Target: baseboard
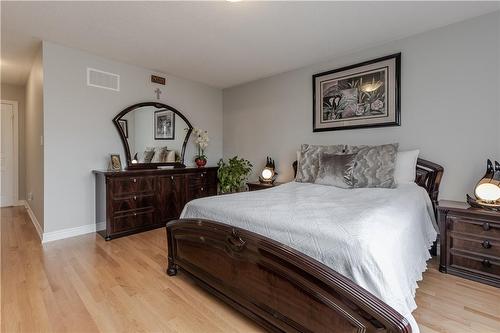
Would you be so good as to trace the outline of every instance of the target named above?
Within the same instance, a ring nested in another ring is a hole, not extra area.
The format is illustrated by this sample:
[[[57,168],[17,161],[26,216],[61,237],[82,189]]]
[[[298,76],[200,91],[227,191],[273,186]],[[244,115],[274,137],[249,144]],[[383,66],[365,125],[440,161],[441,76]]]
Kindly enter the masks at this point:
[[[86,234],[96,232],[96,224],[90,224],[72,228],[68,228],[50,232],[46,232],[44,233],[37,219],[27,201],[21,200],[20,203],[24,205],[33,224],[37,232],[42,243],[45,243]],[[105,223],[99,223],[99,226],[105,228]]]
[[[96,232],[96,225],[94,222],[93,224],[89,224],[77,227],[72,228],[68,228],[50,232],[43,233],[42,243],[46,243],[49,242],[63,239],[82,235],[90,233]]]
[[[106,222],[98,222],[96,225],[96,231],[101,231],[106,229]]]
[[[26,204],[27,204],[25,200],[19,200],[12,206],[26,206]]]
[[[41,226],[31,208],[28,202],[23,200],[23,204],[26,209],[31,220],[38,234],[41,241],[43,242],[43,230]]]

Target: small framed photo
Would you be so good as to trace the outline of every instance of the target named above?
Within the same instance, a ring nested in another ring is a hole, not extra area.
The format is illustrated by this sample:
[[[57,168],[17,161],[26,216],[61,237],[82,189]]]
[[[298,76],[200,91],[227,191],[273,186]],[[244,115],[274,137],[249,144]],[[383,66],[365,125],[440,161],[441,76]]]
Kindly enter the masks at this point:
[[[154,116],[154,140],[175,140],[175,112],[168,110],[158,110],[160,111],[155,111]]]
[[[399,126],[401,117],[400,102],[400,72],[401,54],[398,53],[381,58],[313,75],[313,132],[353,129],[358,128],[390,126]]]
[[[122,169],[121,161],[120,156],[119,154],[110,154],[109,170],[114,171],[121,171]]]
[[[128,121],[125,119],[119,119],[118,122],[120,125],[122,129],[125,136],[125,138],[127,138],[129,137],[128,132]]]

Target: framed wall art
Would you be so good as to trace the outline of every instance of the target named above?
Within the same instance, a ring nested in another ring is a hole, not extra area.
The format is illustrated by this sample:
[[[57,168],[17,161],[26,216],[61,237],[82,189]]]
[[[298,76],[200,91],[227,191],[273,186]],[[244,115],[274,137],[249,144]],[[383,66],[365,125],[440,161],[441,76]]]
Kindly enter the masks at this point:
[[[401,53],[384,57],[337,69],[313,75],[313,132],[339,130],[370,127],[399,126],[401,121],[400,108],[400,81]]]

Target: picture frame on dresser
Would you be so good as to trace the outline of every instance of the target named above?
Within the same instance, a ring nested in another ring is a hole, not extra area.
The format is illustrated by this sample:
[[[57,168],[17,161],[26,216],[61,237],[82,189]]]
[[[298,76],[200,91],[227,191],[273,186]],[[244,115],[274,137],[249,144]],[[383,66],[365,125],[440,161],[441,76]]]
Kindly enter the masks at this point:
[[[438,210],[438,220],[440,232],[440,271],[497,287],[500,287],[500,212],[479,208],[475,208],[464,202],[448,201],[439,201]]]

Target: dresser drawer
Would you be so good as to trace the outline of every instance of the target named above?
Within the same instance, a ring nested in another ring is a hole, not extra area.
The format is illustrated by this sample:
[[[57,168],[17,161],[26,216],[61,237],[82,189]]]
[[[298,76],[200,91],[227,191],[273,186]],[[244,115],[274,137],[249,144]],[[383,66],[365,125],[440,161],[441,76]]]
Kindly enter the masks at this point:
[[[118,233],[124,231],[129,231],[138,228],[146,226],[153,225],[155,220],[154,219],[154,209],[148,209],[148,210],[137,212],[133,212],[126,214],[122,214],[118,215],[112,220],[112,224],[111,228],[113,233]]]
[[[154,198],[155,200],[154,194],[150,194],[140,194],[130,195],[123,197],[118,197],[113,199],[112,202],[113,210],[115,214],[124,213],[140,209],[154,208]]]
[[[136,194],[141,193],[154,192],[154,177],[143,177],[126,177],[112,178],[110,181],[113,191],[114,196],[121,196],[129,194]]]
[[[453,232],[451,232],[449,245],[451,249],[463,250],[467,251],[474,252],[480,255],[484,255],[496,257],[500,259],[500,240],[493,238],[471,236],[471,235]]]
[[[188,187],[193,188],[203,186],[207,186],[208,184],[208,180],[206,171],[202,173],[190,175],[187,177],[187,181]]]
[[[486,256],[481,256],[465,252],[451,249],[450,254],[450,259],[449,266],[460,269],[469,271],[473,273],[478,273],[487,275],[496,278],[500,278],[500,260],[497,258]]]
[[[500,239],[500,224],[482,219],[467,218],[458,216],[450,216],[446,219],[452,224],[449,226],[452,230],[456,232],[467,233],[475,235],[487,237]]]

